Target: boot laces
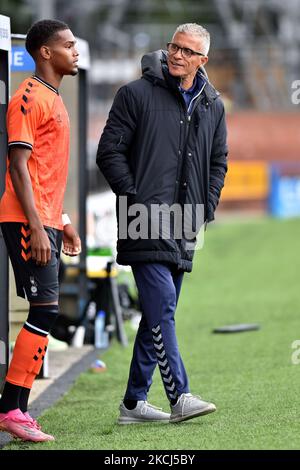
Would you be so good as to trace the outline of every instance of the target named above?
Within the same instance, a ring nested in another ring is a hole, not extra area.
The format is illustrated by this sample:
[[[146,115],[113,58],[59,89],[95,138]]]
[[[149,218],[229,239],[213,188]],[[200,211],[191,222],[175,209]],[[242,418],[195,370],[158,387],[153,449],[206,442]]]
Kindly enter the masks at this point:
[[[148,408],[154,409],[155,410],[162,411],[162,408],[154,406],[155,405],[152,405],[146,401],[144,401],[144,404],[141,410],[141,414],[143,414],[143,415],[147,413]]]

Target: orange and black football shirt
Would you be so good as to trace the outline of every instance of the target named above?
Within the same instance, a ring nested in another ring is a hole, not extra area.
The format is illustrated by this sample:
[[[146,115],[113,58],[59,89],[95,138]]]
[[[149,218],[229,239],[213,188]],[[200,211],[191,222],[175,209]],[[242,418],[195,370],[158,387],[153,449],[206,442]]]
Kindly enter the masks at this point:
[[[8,145],[9,149],[15,146],[22,146],[32,151],[28,162],[28,168],[32,185],[36,207],[43,225],[62,230],[62,215],[63,201],[67,180],[69,153],[69,118],[61,97],[56,89],[38,77],[34,76],[24,81],[13,96],[8,106],[7,119]],[[0,222],[28,222],[13,187],[8,167],[8,158],[7,160],[6,185],[0,204]]]

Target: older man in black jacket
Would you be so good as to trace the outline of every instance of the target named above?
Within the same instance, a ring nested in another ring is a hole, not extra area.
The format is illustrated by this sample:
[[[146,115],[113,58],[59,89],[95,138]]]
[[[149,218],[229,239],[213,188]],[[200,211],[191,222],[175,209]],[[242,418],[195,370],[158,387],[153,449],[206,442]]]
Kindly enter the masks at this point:
[[[177,345],[174,317],[184,273],[192,271],[192,262],[196,244],[196,235],[202,225],[214,219],[214,212],[218,203],[227,168],[226,128],[223,104],[218,93],[209,82],[203,67],[207,63],[210,40],[209,34],[202,26],[195,24],[182,24],[176,29],[171,42],[167,44],[167,51],[158,51],[145,55],[142,60],[142,78],[122,87],[117,93],[99,144],[96,162],[118,198],[118,216],[119,232],[117,261],[121,264],[131,265],[138,289],[142,308],[142,317],[136,337],[127,388],[124,399],[120,406],[119,424],[124,424],[151,421],[179,422],[215,411],[215,405],[190,394],[187,375]],[[157,362],[171,409],[171,415],[155,408],[146,401],[154,370]]]

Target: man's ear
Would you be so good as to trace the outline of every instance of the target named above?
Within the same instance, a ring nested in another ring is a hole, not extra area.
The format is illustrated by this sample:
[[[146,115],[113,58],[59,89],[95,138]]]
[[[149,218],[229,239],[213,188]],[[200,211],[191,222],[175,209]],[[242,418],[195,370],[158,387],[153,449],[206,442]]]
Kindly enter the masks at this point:
[[[51,52],[49,47],[45,45],[42,45],[40,49],[40,53],[43,59],[48,60],[51,58]]]

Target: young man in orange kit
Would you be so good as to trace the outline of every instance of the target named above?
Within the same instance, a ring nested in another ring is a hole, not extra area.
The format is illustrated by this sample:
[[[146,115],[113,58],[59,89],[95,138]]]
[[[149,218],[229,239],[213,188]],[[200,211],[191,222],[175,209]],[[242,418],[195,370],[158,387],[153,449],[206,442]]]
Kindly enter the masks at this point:
[[[24,440],[37,442],[54,440],[53,436],[43,433],[39,425],[29,414],[27,410],[28,399],[33,382],[41,368],[48,342],[48,334],[58,314],[58,273],[61,244],[64,253],[70,256],[78,255],[81,250],[81,242],[67,215],[63,213],[63,199],[67,181],[69,154],[69,118],[58,89],[64,75],[76,75],[78,71],[78,53],[75,39],[67,24],[56,20],[43,20],[34,24],[27,33],[26,48],[35,61],[36,68],[34,76],[24,80],[10,101],[7,115],[8,153],[5,191],[0,202],[0,220],[1,228],[15,275],[17,295],[27,299],[30,305],[28,317],[17,338],[0,402],[0,429]]]

